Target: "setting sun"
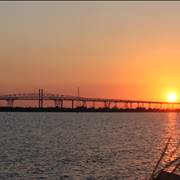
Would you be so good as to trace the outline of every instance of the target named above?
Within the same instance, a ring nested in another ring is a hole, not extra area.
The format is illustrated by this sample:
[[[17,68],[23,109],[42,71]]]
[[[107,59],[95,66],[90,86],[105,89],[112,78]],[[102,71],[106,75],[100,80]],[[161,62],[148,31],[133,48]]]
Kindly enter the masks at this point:
[[[176,100],[176,94],[174,93],[169,93],[167,99],[168,97],[168,101],[171,102],[175,102]]]

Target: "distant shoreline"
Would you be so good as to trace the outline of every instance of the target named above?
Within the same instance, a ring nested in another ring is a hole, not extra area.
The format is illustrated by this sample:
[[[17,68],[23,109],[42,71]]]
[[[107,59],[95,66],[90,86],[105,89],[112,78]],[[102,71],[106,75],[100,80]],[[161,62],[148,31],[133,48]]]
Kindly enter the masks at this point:
[[[119,109],[111,108],[113,109],[107,108],[97,108],[99,109],[91,108],[86,108],[82,107],[71,109],[73,108],[61,108],[47,107],[43,108],[31,107],[0,107],[0,112],[180,112],[180,109],[147,109],[143,108],[125,109]]]

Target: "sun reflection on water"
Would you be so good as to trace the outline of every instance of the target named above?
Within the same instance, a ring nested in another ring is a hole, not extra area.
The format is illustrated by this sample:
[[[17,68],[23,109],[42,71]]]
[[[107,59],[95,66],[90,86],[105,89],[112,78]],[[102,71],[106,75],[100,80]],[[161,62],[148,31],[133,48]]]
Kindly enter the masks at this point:
[[[179,147],[180,139],[180,128],[178,126],[178,121],[180,121],[180,114],[176,113],[168,113],[167,116],[167,122],[166,120],[164,135],[163,133],[164,138],[161,138],[165,141],[162,143],[166,144],[168,139],[171,138],[169,142],[169,144],[163,159],[162,162],[161,166],[164,167],[168,163],[176,159],[176,158],[180,157],[180,145]],[[166,170],[170,171],[174,169],[175,165],[170,167]],[[179,174],[179,171],[178,172]]]

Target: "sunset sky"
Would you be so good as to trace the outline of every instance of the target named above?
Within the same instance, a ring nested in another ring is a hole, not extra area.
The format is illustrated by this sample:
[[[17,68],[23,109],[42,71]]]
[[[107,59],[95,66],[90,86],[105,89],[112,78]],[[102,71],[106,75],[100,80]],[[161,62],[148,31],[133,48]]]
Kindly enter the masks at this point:
[[[39,87],[44,89],[48,92],[56,92],[62,94],[66,94],[77,95],[77,87],[80,87],[80,95],[91,97],[100,97],[130,99],[155,100],[166,100],[168,92],[172,91],[177,93],[177,100],[180,100],[180,2],[108,2],[49,2],[0,2],[0,94],[26,92],[36,91]]]

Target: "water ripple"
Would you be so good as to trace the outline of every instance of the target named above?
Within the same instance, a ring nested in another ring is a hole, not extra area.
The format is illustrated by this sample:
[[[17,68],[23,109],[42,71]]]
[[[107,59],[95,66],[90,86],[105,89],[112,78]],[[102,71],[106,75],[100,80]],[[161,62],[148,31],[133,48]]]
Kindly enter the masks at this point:
[[[0,134],[0,179],[5,180],[13,179],[14,180],[46,180],[73,180],[80,179],[92,180],[97,179],[102,180],[112,180],[121,179],[130,180],[141,179],[149,176],[166,143],[168,137],[172,136],[174,145],[180,137],[180,117],[175,113],[0,113],[0,125],[1,129]]]

